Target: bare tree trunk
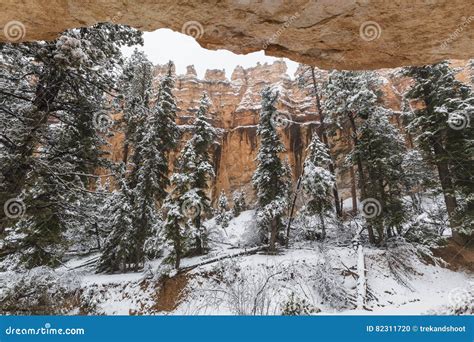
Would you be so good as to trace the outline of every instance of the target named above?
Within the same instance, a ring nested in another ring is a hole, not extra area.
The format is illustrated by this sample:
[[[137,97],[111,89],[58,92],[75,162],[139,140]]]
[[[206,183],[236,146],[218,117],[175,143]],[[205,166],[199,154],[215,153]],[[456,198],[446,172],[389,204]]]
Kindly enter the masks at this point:
[[[366,181],[362,161],[359,154],[357,155],[356,160],[358,171],[360,183],[361,195],[363,201],[366,197]],[[358,144],[357,130],[355,122],[355,118],[353,114],[349,114],[348,117],[351,125],[353,146],[356,147]],[[372,225],[368,223],[367,227],[369,239],[370,243],[374,244],[376,242],[374,233]]]
[[[273,218],[271,221],[270,233],[269,250],[271,252],[275,252],[276,250],[277,229],[277,218]]]
[[[324,216],[322,212],[320,212],[319,215],[320,218],[322,231],[321,236],[321,240],[324,240],[326,236],[326,229],[325,225]]]
[[[436,160],[436,165],[438,173],[446,207],[449,219],[451,230],[452,228],[452,235],[454,240],[462,243],[463,239],[461,238],[456,230],[456,223],[454,219],[454,215],[457,207],[457,203],[456,199],[454,195],[454,188],[451,175],[447,161],[443,158],[445,155],[445,151],[441,144],[439,135],[432,138],[432,142],[433,148]]]
[[[357,195],[356,186],[355,173],[353,165],[351,165],[349,171],[350,169],[351,187],[352,207],[352,211],[353,215],[356,215],[358,210],[357,209]]]
[[[130,143],[126,142],[125,141],[123,149],[123,153],[122,160],[125,165],[127,165],[128,158],[129,152],[129,144]]]
[[[357,272],[358,276],[357,281],[357,308],[360,310],[364,309],[366,303],[367,289],[366,274],[365,257],[362,244],[359,240],[357,248]]]
[[[289,246],[289,242],[291,225],[293,220],[295,207],[296,202],[298,193],[301,186],[301,183],[304,176],[304,162],[302,172],[298,180],[295,192],[293,198],[287,225],[286,234],[286,240],[285,244],[287,249]]]

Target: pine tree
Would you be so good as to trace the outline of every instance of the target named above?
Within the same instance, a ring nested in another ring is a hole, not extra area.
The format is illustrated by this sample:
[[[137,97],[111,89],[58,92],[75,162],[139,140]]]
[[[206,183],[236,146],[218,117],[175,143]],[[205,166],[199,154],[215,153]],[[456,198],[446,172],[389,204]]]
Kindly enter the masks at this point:
[[[133,201],[131,192],[122,173],[119,183],[119,189],[114,191],[107,200],[103,209],[104,215],[109,218],[104,228],[109,232],[98,266],[98,272],[102,272],[111,273],[119,271],[123,272],[127,270],[131,264],[135,266],[136,261],[135,248],[135,237],[130,227],[134,225],[133,208]]]
[[[139,128],[146,125],[146,120],[150,111],[151,101],[153,96],[152,92],[153,70],[153,65],[146,57],[144,53],[135,49],[132,55],[127,61],[121,76],[119,85],[120,95],[117,99],[118,104],[120,105],[123,113],[123,119],[122,119],[124,135],[123,158],[123,163],[128,163],[131,146],[137,146],[141,139]]]
[[[399,132],[389,121],[389,116],[393,113],[382,108],[376,108],[362,124],[359,130],[358,142],[349,158],[362,160],[363,170],[367,175],[366,194],[378,207],[374,215],[363,207],[369,214],[367,218],[371,225],[375,225],[377,232],[377,243],[382,244],[385,239],[401,232],[401,226],[405,219],[402,197],[402,186],[405,176],[402,166],[406,149],[402,138]]]
[[[131,159],[132,165],[129,181],[129,186],[132,190],[134,223],[130,229],[134,229],[136,264],[137,269],[144,262],[145,254],[145,244],[147,244],[148,253],[156,256],[159,252],[157,243],[150,244],[151,240],[156,240],[157,226],[160,222],[157,210],[166,198],[166,189],[170,185],[169,176],[169,155],[173,148],[176,147],[179,134],[175,121],[176,113],[176,103],[172,93],[173,85],[173,78],[171,72],[173,65],[170,61],[167,74],[161,81],[157,100],[154,106],[144,99],[137,104],[141,108],[140,113],[143,119],[139,120],[134,132],[135,143]],[[142,78],[141,83],[145,94],[151,93],[153,73],[151,66],[146,73],[136,74]],[[152,245],[156,246],[150,249]]]
[[[106,143],[97,128],[98,118],[110,109],[106,93],[111,94],[116,82],[116,71],[122,63],[120,46],[142,43],[141,33],[133,29],[107,24],[102,24],[89,28],[67,30],[55,41],[27,43],[15,45],[2,44],[2,59],[7,65],[1,71],[3,104],[0,112],[2,125],[2,150],[0,167],[2,178],[0,201],[2,208],[9,199],[21,197],[28,211],[23,217],[12,219],[0,213],[1,224],[13,237],[25,236],[3,246],[1,256],[19,252],[25,255],[24,262],[30,267],[41,265],[58,265],[66,243],[64,234],[69,224],[80,216],[78,203],[95,178],[92,173],[99,167],[107,167],[102,147]]]
[[[218,199],[217,208],[217,212],[216,217],[215,219],[217,224],[224,228],[228,227],[229,223],[228,201],[227,197],[224,191],[221,191],[220,195]]]
[[[210,209],[210,201],[206,194],[208,183],[214,175],[214,169],[211,163],[209,152],[216,135],[215,129],[208,123],[206,115],[209,107],[209,101],[205,93],[201,99],[195,122],[192,128],[193,136],[186,142],[177,159],[171,180],[171,190],[165,202],[165,209],[167,213],[165,223],[165,238],[172,246],[171,260],[177,269],[183,256],[191,253],[196,254],[203,254],[206,247],[206,236],[204,228],[201,224],[202,219]]]
[[[415,135],[417,144],[424,153],[424,156],[428,162],[436,166],[454,238],[461,243],[468,241],[474,229],[474,199],[472,195],[474,191],[473,178],[471,171],[474,167],[472,155],[474,154],[474,132],[469,126],[474,110],[474,100],[471,89],[456,79],[456,71],[450,67],[449,62],[439,62],[441,63],[419,67],[412,67],[404,69],[404,74],[413,78],[414,83],[405,96],[409,99],[416,99],[424,101],[424,107],[415,109],[408,125],[409,131]]]
[[[323,94],[322,89],[325,83],[326,83],[318,70],[313,66],[309,66],[300,64],[298,69],[302,71],[297,78],[299,86],[306,90],[310,96],[314,99],[315,106],[318,114],[320,123],[318,131],[319,138],[327,147],[329,155],[331,155],[328,137],[328,121],[331,119],[326,117],[326,113],[322,106],[321,95]],[[336,182],[334,182],[333,192],[334,206],[337,214],[340,218],[342,215],[342,209]],[[333,174],[333,178],[336,178],[335,168],[332,159],[329,161],[328,167],[329,171]]]
[[[321,239],[326,238],[325,213],[332,208],[331,202],[332,198],[331,194],[334,184],[334,175],[327,169],[331,161],[327,147],[319,138],[315,133],[308,148],[308,154],[304,166],[304,177],[302,181],[302,186],[309,200],[305,203],[306,212],[311,215],[318,215],[321,223]]]
[[[186,250],[186,237],[187,239],[186,225],[184,222],[185,217],[182,211],[182,207],[178,198],[170,196],[164,204],[164,209],[166,212],[166,219],[164,225],[164,231],[165,239],[171,244],[171,252],[168,258],[168,262],[172,263],[176,269],[179,269],[181,260]]]
[[[280,160],[279,154],[285,151],[285,149],[279,138],[275,128],[272,124],[272,118],[276,112],[275,104],[279,93],[274,93],[268,86],[262,92],[262,108],[257,130],[257,134],[260,138],[260,143],[257,158],[257,167],[253,177],[253,184],[257,194],[257,220],[258,226],[262,234],[262,240],[266,241],[265,236],[269,233],[268,243],[270,252],[275,252],[279,232],[282,227],[282,218],[287,207],[290,182],[290,171],[288,166]]]
[[[210,212],[210,200],[206,193],[209,185],[208,183],[215,175],[211,160],[210,151],[216,136],[216,131],[208,121],[207,115],[210,105],[210,100],[205,92],[201,98],[195,121],[193,125],[193,136],[191,140],[196,160],[194,168],[190,170],[192,177],[191,187],[185,196],[187,201],[192,203],[192,207],[199,207],[198,215],[192,218],[193,227],[195,231],[195,250],[197,254],[203,254],[206,247],[206,236],[204,227],[202,225],[202,220],[206,214]]]
[[[337,131],[342,132],[341,136],[346,139],[351,151],[355,149],[359,143],[359,132],[358,128],[363,120],[367,119],[370,114],[377,108],[380,92],[376,89],[379,81],[375,74],[370,72],[338,71],[334,71],[329,74],[328,82],[323,89],[323,110],[328,113],[328,133],[337,136]],[[351,176],[354,172],[354,168],[357,168],[358,182],[361,200],[368,198],[367,189],[367,176],[364,171],[362,155],[358,154],[352,159],[350,159],[350,166]],[[356,210],[357,206],[357,197],[355,180],[353,175],[352,197],[353,209]],[[372,226],[369,224],[367,227],[369,235],[369,240],[374,244],[375,238]]]
[[[247,207],[245,200],[245,195],[242,191],[238,190],[233,193],[233,216],[235,217],[239,216],[241,212],[246,211]]]

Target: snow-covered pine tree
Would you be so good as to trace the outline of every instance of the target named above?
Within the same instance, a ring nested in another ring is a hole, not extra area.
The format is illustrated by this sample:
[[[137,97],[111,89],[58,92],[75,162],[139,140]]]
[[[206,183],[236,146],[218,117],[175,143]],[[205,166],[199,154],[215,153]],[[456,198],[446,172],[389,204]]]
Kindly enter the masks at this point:
[[[366,192],[369,203],[373,203],[378,207],[374,213],[368,211],[369,207],[364,208],[367,219],[377,229],[377,243],[382,244],[385,239],[401,233],[401,227],[406,217],[402,201],[402,193],[405,174],[402,169],[402,165],[406,151],[405,145],[400,133],[389,121],[389,116],[393,113],[378,106],[360,126],[359,131],[358,143],[351,153],[350,158],[362,160],[363,170],[367,174]]]
[[[136,241],[134,245],[136,258],[136,268],[143,264],[145,256],[145,243],[148,247],[146,252],[155,257],[159,252],[159,246],[155,243],[147,243],[152,241],[156,242],[159,220],[157,209],[163,202],[167,194],[166,190],[169,185],[169,154],[177,144],[179,133],[175,120],[176,114],[176,103],[172,93],[173,85],[172,71],[173,65],[170,61],[167,73],[160,83],[160,87],[155,105],[151,105],[146,96],[142,98],[138,97],[133,100],[139,109],[137,113],[134,113],[134,117],[139,119],[132,135],[134,144],[131,159],[131,170],[128,182],[133,196],[133,207],[134,225],[129,228],[134,231],[133,235]],[[134,82],[140,85],[143,94],[150,94],[152,90],[153,69],[151,63],[145,61],[149,66],[148,68],[140,67],[141,72],[136,74],[141,80]]]
[[[323,75],[321,75],[321,71],[314,67],[302,64],[300,64],[298,69],[301,70],[297,79],[299,86],[303,88],[313,99],[319,118],[320,126],[319,124],[318,134],[320,139],[327,147],[329,155],[331,156],[330,146],[329,146],[327,122],[330,118],[326,118],[326,114],[323,108],[321,98],[323,85],[327,84],[327,80],[325,80]],[[336,182],[334,182],[333,192],[334,206],[336,210],[336,213],[339,217],[342,216],[342,209]],[[329,171],[333,174],[334,180],[336,176],[334,164],[331,157],[328,167]]]
[[[262,235],[262,242],[269,242],[269,250],[273,253],[276,249],[276,243],[278,239],[278,235],[282,226],[282,218],[288,205],[288,200],[291,178],[291,173],[286,163],[282,162],[279,156],[285,149],[278,136],[272,120],[277,112],[275,105],[278,97],[278,93],[272,91],[271,87],[265,87],[262,92],[262,106],[257,131],[260,141],[257,158],[257,167],[253,177],[253,184],[257,194],[257,223]]]
[[[239,190],[233,192],[233,207],[232,212],[233,210],[233,216],[235,217],[239,216],[241,212],[247,210],[247,207],[245,199],[245,195],[243,191]]]
[[[136,259],[135,250],[135,238],[133,230],[129,228],[134,224],[132,195],[122,171],[119,181],[119,188],[112,193],[108,198],[103,209],[103,215],[109,218],[105,223],[104,229],[108,231],[109,234],[104,246],[102,255],[99,260],[97,271],[106,273],[123,272],[127,270],[130,266],[135,268]]]
[[[402,168],[404,175],[403,179],[404,193],[406,193],[410,196],[413,209],[420,214],[422,210],[421,203],[422,205],[422,195],[427,188],[435,188],[439,186],[435,175],[432,168],[426,163],[421,153],[418,149],[414,148],[407,151],[404,155],[402,166]]]
[[[138,131],[140,126],[146,125],[144,122],[150,111],[150,102],[153,96],[152,92],[153,70],[153,65],[147,58],[144,53],[135,49],[133,53],[127,61],[120,78],[119,87],[119,95],[116,102],[120,105],[123,113],[122,121],[124,134],[123,157],[123,162],[128,164],[131,147],[137,146],[141,138]]]
[[[474,231],[474,179],[471,172],[474,168],[474,161],[472,157],[474,153],[474,131],[470,126],[474,111],[474,99],[471,88],[456,79],[456,70],[450,67],[449,62],[445,61],[433,65],[405,68],[404,74],[413,78],[414,83],[405,96],[409,99],[423,100],[425,106],[414,110],[408,126],[409,131],[414,135],[419,146],[428,162],[436,166],[454,238],[459,242],[464,244],[469,241]]]
[[[308,199],[305,203],[305,211],[310,215],[318,215],[321,225],[321,239],[326,238],[326,233],[325,216],[326,212],[332,208],[332,197],[331,195],[334,184],[334,175],[328,170],[328,166],[331,162],[327,146],[320,140],[317,134],[313,134],[312,140],[308,148],[308,152],[304,166],[304,176],[302,182],[302,186]]]
[[[164,226],[164,234],[167,241],[171,246],[172,250],[168,261],[174,264],[177,270],[179,267],[181,258],[188,252],[187,248],[191,234],[191,228],[189,224],[189,216],[191,217],[200,211],[200,206],[193,207],[191,203],[186,202],[185,197],[193,186],[193,174],[196,164],[196,156],[192,142],[188,140],[179,155],[175,163],[174,172],[171,177],[171,190],[166,199],[164,206],[164,210],[166,213],[166,218]]]
[[[166,213],[166,219],[164,225],[164,236],[166,240],[170,245],[171,252],[168,257],[168,262],[173,264],[176,269],[179,269],[181,260],[186,251],[187,228],[182,210],[182,205],[180,202],[179,197],[169,196],[163,205],[163,209]]]
[[[228,199],[224,191],[221,191],[221,192],[218,199],[217,207],[215,219],[217,224],[224,228],[228,227],[229,223],[229,222]]]
[[[172,252],[169,258],[178,269],[182,257],[187,254],[202,254],[205,250],[207,241],[205,231],[201,221],[205,214],[210,211],[210,201],[206,194],[208,187],[208,181],[215,176],[209,153],[216,135],[215,129],[208,123],[206,115],[210,104],[207,95],[203,94],[192,130],[193,136],[186,142],[177,159],[171,180],[171,190],[166,199],[164,208],[166,212],[165,231],[165,238],[172,246]]]
[[[191,186],[188,190],[188,193],[184,196],[193,208],[198,208],[197,215],[193,215],[192,220],[195,238],[195,252],[198,254],[203,254],[206,248],[207,242],[206,233],[201,221],[210,210],[210,200],[206,193],[209,186],[209,182],[215,175],[214,169],[210,153],[213,144],[217,134],[215,129],[208,121],[207,115],[210,105],[210,99],[205,92],[201,98],[199,106],[193,126],[193,135],[190,141],[193,147],[195,158],[194,167],[190,170],[192,179]]]
[[[323,100],[322,107],[324,112],[328,113],[327,130],[328,134],[337,136],[337,130],[342,132],[341,136],[352,150],[358,145],[358,128],[363,120],[364,120],[374,111],[377,106],[378,99],[380,94],[377,90],[378,78],[374,73],[370,72],[340,71],[332,71],[329,75],[328,81],[323,88]],[[363,160],[361,156],[357,154],[356,158],[350,160],[350,166],[351,176],[357,167],[358,183],[361,200],[367,199],[366,176],[363,166]],[[355,175],[351,180],[353,184],[351,192],[352,197],[353,209],[357,208],[357,197]],[[368,224],[369,239],[373,244],[375,241],[373,228]]]
[[[7,227],[6,232],[14,237],[23,236],[12,244],[4,244],[0,255],[5,256],[26,251],[27,267],[42,265],[58,265],[63,248],[56,248],[65,244],[63,233],[72,216],[78,217],[78,209],[75,205],[92,180],[91,174],[93,170],[104,165],[102,146],[104,142],[96,129],[97,118],[109,109],[105,93],[111,93],[116,81],[116,71],[122,63],[120,46],[142,43],[141,33],[128,27],[100,24],[90,28],[74,29],[67,31],[54,41],[19,44],[3,44],[2,49],[2,59],[8,66],[1,71],[3,103],[1,113],[2,130],[1,183],[0,203],[2,207],[8,200],[21,198],[27,208],[26,215],[14,218],[8,217],[1,210],[0,215],[1,226]]]

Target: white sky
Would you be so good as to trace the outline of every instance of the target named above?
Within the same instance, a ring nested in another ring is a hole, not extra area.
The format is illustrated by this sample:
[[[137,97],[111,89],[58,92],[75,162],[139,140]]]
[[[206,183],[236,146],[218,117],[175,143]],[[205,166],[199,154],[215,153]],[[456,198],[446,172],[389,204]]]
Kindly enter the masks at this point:
[[[208,50],[200,47],[193,37],[167,29],[160,29],[153,32],[144,32],[144,46],[138,49],[144,51],[148,58],[155,64],[163,64],[171,60],[175,63],[178,75],[186,72],[186,66],[194,64],[197,73],[199,78],[203,78],[205,73],[206,69],[225,69],[227,77],[230,78],[232,72],[238,64],[246,68],[254,66],[259,62],[263,64],[266,62],[271,63],[278,59],[274,57],[265,56],[263,51],[252,53],[245,55],[238,55],[226,50]],[[284,59],[288,68],[287,72],[292,78],[298,64],[288,59]],[[124,53],[127,57],[131,54],[134,48],[124,48]]]

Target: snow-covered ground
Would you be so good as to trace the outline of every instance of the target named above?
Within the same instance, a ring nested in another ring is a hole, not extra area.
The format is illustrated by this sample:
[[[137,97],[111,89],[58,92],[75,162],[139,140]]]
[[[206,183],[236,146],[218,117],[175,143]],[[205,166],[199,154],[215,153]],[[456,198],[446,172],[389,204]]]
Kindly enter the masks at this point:
[[[371,314],[396,315],[442,313],[444,308],[460,301],[473,301],[474,279],[472,274],[452,271],[439,265],[426,264],[404,247],[389,250],[364,246],[367,286],[368,296],[363,309],[356,309],[357,285],[357,251],[350,245],[315,242],[294,243],[290,249],[282,249],[278,255],[266,255],[256,245],[254,211],[246,211],[231,220],[228,227],[223,229],[216,225],[213,219],[206,223],[210,232],[210,243],[211,251],[208,255],[184,259],[181,266],[187,270],[177,275],[159,259],[147,262],[144,272],[107,275],[94,273],[94,261],[100,256],[96,254],[70,260],[56,270],[60,279],[73,278],[73,283],[80,291],[80,301],[85,308],[74,307],[67,313],[74,314],[82,313],[114,315],[143,314],[248,314],[281,314],[292,310],[304,314]],[[9,280],[17,276],[10,272],[0,274],[1,288],[5,291],[8,287]],[[173,278],[181,277],[179,281],[167,283],[160,280],[163,274]],[[160,296],[168,296],[166,310],[159,305]]]

